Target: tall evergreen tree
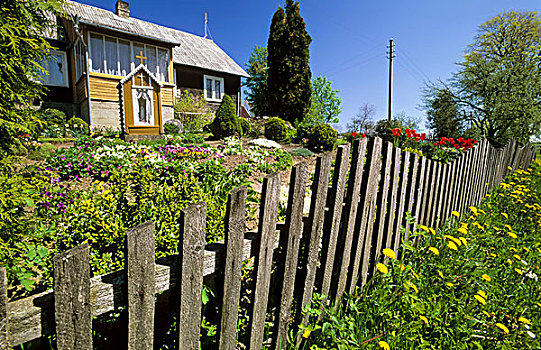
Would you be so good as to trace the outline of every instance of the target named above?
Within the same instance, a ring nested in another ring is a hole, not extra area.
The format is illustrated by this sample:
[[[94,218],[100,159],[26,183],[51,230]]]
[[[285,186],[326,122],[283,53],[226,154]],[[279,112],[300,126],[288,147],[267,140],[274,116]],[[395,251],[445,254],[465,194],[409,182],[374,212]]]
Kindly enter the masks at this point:
[[[309,46],[312,40],[306,29],[306,25],[300,14],[299,3],[292,0],[286,0],[286,9],[284,17],[284,11],[280,8],[275,12],[272,23],[268,43],[268,64],[269,112],[285,120],[292,122],[296,120],[301,121],[307,113],[310,107],[312,90],[311,89],[311,72],[309,64]]]
[[[268,96],[268,114],[272,116],[279,116],[281,113],[280,109],[281,105],[281,99],[283,84],[283,58],[285,50],[284,43],[284,34],[286,31],[286,18],[284,10],[279,6],[273,17],[270,29],[267,48],[268,54],[267,58],[268,74],[267,82]]]

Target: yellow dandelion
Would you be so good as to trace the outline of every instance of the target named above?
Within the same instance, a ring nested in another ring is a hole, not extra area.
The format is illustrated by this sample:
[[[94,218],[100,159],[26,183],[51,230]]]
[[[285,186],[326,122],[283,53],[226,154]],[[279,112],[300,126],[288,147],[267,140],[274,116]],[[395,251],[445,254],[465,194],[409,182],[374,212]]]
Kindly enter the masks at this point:
[[[379,340],[378,345],[385,350],[390,350],[390,347],[388,343],[384,341],[380,341]]]
[[[486,212],[484,210],[480,209],[479,208],[479,212],[485,215],[486,215]]]
[[[517,249],[513,247],[510,247],[510,250],[517,252]]]
[[[453,287],[455,285],[452,283],[448,282],[445,284],[449,287]]]
[[[402,264],[400,264],[399,267],[400,270],[403,271],[405,270],[405,266]]]
[[[414,289],[414,290],[417,294],[419,291],[416,285],[410,282],[406,283],[413,289]]]
[[[485,299],[487,299],[487,295],[483,290],[479,290],[477,293]]]
[[[458,239],[450,235],[444,235],[444,238],[448,239],[452,241],[457,245],[459,246],[462,245],[461,241]]]
[[[507,224],[503,226],[510,231],[512,231],[512,227],[510,225]]]
[[[511,266],[513,263],[513,261],[509,259],[507,261]]]
[[[460,217],[460,214],[456,211],[452,211],[452,213],[451,214],[458,218]]]
[[[481,296],[476,294],[475,296],[474,294],[474,297],[477,301],[483,305],[486,305],[486,301],[485,298],[481,297]]]
[[[483,274],[482,276],[482,280],[483,278],[484,280],[489,282],[491,281],[491,277],[489,275],[485,274]]]
[[[482,312],[488,317],[490,318],[491,316],[487,311],[483,310]]]
[[[432,235],[436,235],[436,233],[434,229],[429,227],[429,230]]]
[[[438,270],[438,275],[442,278],[444,278],[444,276],[442,272]]]
[[[518,321],[528,325],[531,324],[530,320],[526,319],[528,318],[523,317],[519,317]]]
[[[508,214],[503,212],[500,214],[507,219],[508,219]]]
[[[494,325],[501,329],[507,334],[509,334],[509,330],[506,326],[501,323],[497,323]]]
[[[309,329],[304,329],[302,336],[303,338],[307,339],[309,336],[311,332]]]
[[[495,257],[497,257],[497,255],[493,253],[491,253],[490,256]]]
[[[470,211],[471,211],[475,214],[479,213],[478,212],[477,208],[473,206],[471,206],[469,207]]]
[[[522,270],[518,269],[519,268],[514,268],[515,271],[520,275],[524,274],[523,273]]]
[[[508,235],[512,238],[517,238],[517,235],[515,233],[511,232],[507,232]]]
[[[429,247],[429,251],[430,251],[435,255],[439,255],[439,250],[437,248],[433,247]]]
[[[456,231],[465,235],[468,233],[467,229],[465,227],[461,227]]]
[[[421,315],[418,317],[427,325],[429,324],[428,320],[425,316]]]
[[[523,248],[526,252],[530,252],[530,249],[526,247],[523,247]]]
[[[380,263],[379,262],[376,266],[379,271],[383,274],[387,274],[388,273],[388,269],[384,264]]]
[[[392,259],[396,259],[396,254],[392,249],[386,248],[384,249],[383,250],[383,254],[389,258]]]
[[[459,237],[459,239],[465,247],[466,245],[467,247],[467,241],[465,237]]]
[[[418,279],[419,279],[419,275],[412,271],[413,276]]]
[[[521,258],[518,254],[514,254],[516,255],[513,255],[514,258],[518,260],[521,260]]]
[[[427,226],[423,225],[419,225],[419,228],[423,230],[428,233],[430,232],[429,228]]]
[[[448,242],[448,246],[450,249],[457,250],[458,250],[458,248],[456,244],[454,242],[450,241]]]

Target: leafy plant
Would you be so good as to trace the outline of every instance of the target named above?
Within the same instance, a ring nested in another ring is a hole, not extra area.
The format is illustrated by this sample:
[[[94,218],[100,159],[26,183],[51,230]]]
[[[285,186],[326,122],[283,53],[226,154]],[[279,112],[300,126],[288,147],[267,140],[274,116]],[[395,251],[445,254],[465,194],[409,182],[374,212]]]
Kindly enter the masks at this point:
[[[313,127],[311,133],[308,143],[309,148],[317,152],[324,151],[331,151],[336,143],[337,135],[337,131],[327,124],[320,124]]]
[[[234,134],[239,132],[239,127],[234,105],[232,99],[228,95],[224,95],[222,101],[214,119],[210,125],[210,129],[215,138],[222,138],[234,135]]]
[[[212,113],[206,101],[201,97],[191,93],[187,90],[184,90],[179,98],[176,99],[174,104],[175,118],[181,121],[185,131],[200,131],[212,121]]]
[[[265,137],[268,139],[280,142],[281,141],[287,141],[287,128],[285,122],[281,119],[276,117],[272,117],[267,120],[264,125],[265,129]]]

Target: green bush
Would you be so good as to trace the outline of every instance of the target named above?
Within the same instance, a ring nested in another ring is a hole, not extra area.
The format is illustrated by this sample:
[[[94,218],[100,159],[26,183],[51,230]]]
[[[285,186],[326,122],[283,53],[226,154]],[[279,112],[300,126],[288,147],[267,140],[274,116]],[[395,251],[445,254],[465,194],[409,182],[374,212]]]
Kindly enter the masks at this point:
[[[265,132],[264,134],[267,139],[273,140],[278,142],[287,140],[287,127],[285,123],[282,119],[275,117],[271,117],[266,121],[264,126],[265,128]]]
[[[239,125],[241,132],[242,136],[248,136],[251,132],[252,127],[251,126],[250,122],[246,119],[244,118],[239,118],[238,123],[239,121]]]
[[[168,123],[164,125],[164,133],[170,135],[177,135],[179,132],[179,128],[176,124],[172,123]]]
[[[394,141],[393,140],[392,130],[396,128],[404,128],[404,127],[400,121],[396,120],[392,120],[390,121],[386,119],[382,119],[377,122],[374,128],[375,134],[376,136],[381,138],[385,141],[390,142]]]
[[[66,122],[67,118],[65,113],[62,111],[52,108],[48,108],[43,111],[40,116],[42,120],[46,122],[49,125],[58,125],[63,126]]]
[[[74,137],[79,137],[87,135],[89,135],[89,127],[87,123],[81,119],[77,117],[73,117],[67,122],[66,127],[66,133],[68,133]]]
[[[215,138],[223,138],[234,135],[235,133],[239,132],[239,127],[234,104],[232,100],[228,95],[224,95],[222,102],[218,110],[214,119],[210,125],[210,129]]]
[[[309,148],[316,152],[323,151],[330,151],[332,150],[337,139],[337,131],[328,124],[319,124],[311,129],[310,137],[308,143]]]
[[[296,148],[298,149],[294,149],[289,152],[292,156],[295,156],[308,157],[316,155],[311,151],[309,149],[303,148]]]
[[[187,89],[181,92],[181,97],[176,100],[174,105],[175,119],[181,120],[184,130],[189,131],[196,131],[203,130],[212,120],[212,114],[206,100],[189,92]]]

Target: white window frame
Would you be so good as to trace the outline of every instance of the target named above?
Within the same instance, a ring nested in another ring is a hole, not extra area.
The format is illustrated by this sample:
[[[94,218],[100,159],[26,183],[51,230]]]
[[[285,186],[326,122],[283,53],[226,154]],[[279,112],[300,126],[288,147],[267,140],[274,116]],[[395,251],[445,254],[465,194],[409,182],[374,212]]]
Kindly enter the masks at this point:
[[[207,75],[203,75],[203,80],[204,96],[206,100],[211,101],[217,102],[221,102],[225,93],[224,89],[225,91],[224,78]],[[220,96],[217,97],[215,94],[215,82],[219,80],[221,87],[221,91]],[[207,96],[207,80],[210,79],[212,83],[211,87],[212,91],[212,96]]]
[[[57,50],[50,50],[50,54],[51,56],[56,55],[60,55],[62,62],[62,66],[64,67],[64,71],[62,77],[63,82],[59,84],[57,83],[52,83],[45,80],[47,75],[49,75],[47,70],[40,80],[42,84],[48,86],[65,87],[69,87],[68,74],[69,76],[67,61],[67,53],[63,51]],[[45,68],[47,67],[42,67]]]

